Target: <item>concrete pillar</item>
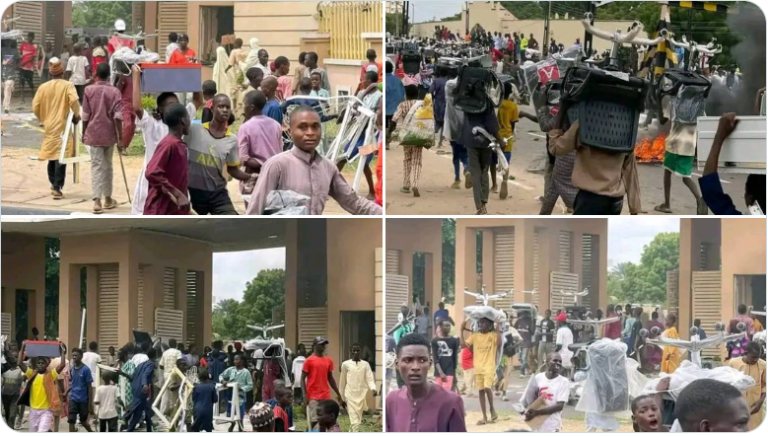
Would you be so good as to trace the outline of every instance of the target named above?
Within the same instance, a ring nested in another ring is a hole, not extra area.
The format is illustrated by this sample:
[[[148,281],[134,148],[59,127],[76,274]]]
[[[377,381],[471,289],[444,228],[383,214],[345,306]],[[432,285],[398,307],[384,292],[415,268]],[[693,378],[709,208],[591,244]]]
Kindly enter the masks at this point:
[[[294,350],[298,342],[298,258],[299,254],[298,245],[298,220],[286,220],[286,232],[285,241],[286,245],[285,249],[286,255],[285,269],[286,273],[285,288],[285,318],[286,346]]]
[[[87,347],[88,342],[98,340],[99,312],[98,307],[99,296],[98,277],[98,267],[94,265],[86,266],[86,335],[85,340],[86,344],[80,344]]]
[[[127,253],[119,264],[119,293],[118,300],[120,309],[118,313],[118,344],[124,344],[133,340],[132,328],[138,325],[138,285],[139,263],[134,250],[129,249]]]
[[[695,261],[693,225],[694,221],[690,218],[680,218],[680,225],[679,250],[679,297],[678,330],[681,337],[687,339],[690,335],[688,326],[692,325],[692,273],[695,269]]]
[[[494,231],[490,228],[482,230],[482,281],[481,285],[487,286],[486,292],[491,293],[495,293],[503,290],[497,288],[495,281]],[[472,285],[469,285],[470,290],[479,292],[482,289],[475,289],[476,287]]]
[[[144,22],[144,28],[143,30],[145,34],[156,34],[158,29],[157,30],[158,22],[157,24],[158,16],[158,1],[145,1]],[[167,38],[167,35],[158,35],[158,38],[151,38],[146,40],[147,48],[155,52],[157,52],[159,45],[159,38]]]
[[[465,227],[459,219],[456,225],[456,232],[455,251],[456,255],[455,268],[455,322],[460,326],[464,320],[463,310],[465,306],[465,300],[464,287],[475,287],[476,275],[476,252],[477,246],[475,234],[475,229]]]
[[[60,263],[59,292],[59,337],[70,349],[74,348],[71,344],[79,344],[80,322],[81,317],[80,312],[80,266],[78,265],[69,263],[62,259]]]
[[[515,228],[515,259],[514,264],[515,272],[514,281],[515,293],[513,302],[521,302],[532,303],[533,299],[531,294],[524,294],[523,291],[529,291],[533,289],[533,256],[535,221],[522,219],[517,221]]]

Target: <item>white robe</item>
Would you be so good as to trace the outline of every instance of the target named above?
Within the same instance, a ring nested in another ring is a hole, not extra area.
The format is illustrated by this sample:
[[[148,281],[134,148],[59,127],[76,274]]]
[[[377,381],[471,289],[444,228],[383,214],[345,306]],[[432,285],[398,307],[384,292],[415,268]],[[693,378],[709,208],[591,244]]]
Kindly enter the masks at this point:
[[[357,362],[350,359],[342,363],[341,372],[341,391],[346,402],[352,428],[351,429],[352,433],[358,431],[362,420],[363,413],[368,410],[366,398],[368,391],[376,391],[375,378],[368,362],[362,360]]]
[[[225,94],[229,95],[230,90],[229,87],[229,78],[226,70],[229,65],[229,61],[225,47],[219,46],[216,51],[216,61],[213,68],[213,79],[217,86],[217,94]]]

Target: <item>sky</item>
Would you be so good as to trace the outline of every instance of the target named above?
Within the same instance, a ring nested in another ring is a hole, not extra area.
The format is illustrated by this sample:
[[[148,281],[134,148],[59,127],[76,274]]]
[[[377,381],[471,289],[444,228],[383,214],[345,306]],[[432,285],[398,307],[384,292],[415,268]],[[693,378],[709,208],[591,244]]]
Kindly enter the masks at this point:
[[[415,23],[430,21],[434,18],[441,19],[446,17],[453,16],[460,12],[465,1],[452,0],[430,1],[420,1],[413,1],[409,2],[415,6]]]
[[[256,277],[259,271],[267,269],[285,268],[285,247],[272,249],[222,253],[214,253],[213,258],[213,291],[214,301],[220,301],[226,299],[235,299],[241,302],[246,283]]]
[[[679,232],[680,228],[679,218],[665,217],[647,217],[633,216],[616,219],[609,219],[608,230],[608,255],[609,267],[622,262],[630,262],[639,263],[644,246],[649,244],[657,234],[667,232]]]

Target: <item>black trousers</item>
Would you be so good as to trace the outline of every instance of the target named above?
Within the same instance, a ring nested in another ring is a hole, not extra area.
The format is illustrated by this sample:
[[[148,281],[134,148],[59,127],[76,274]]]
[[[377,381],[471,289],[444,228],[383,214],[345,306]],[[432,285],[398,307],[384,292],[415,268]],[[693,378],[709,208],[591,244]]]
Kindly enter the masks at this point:
[[[188,188],[190,196],[190,200],[193,210],[199,215],[238,215],[238,214],[230,198],[226,188],[214,191],[209,191],[191,188]]]
[[[80,104],[82,105],[83,103],[84,92],[86,85],[75,85],[76,90]]]
[[[110,432],[112,433],[117,432],[118,417],[108,419],[99,419],[99,432]]]
[[[490,187],[489,182],[490,179],[489,174],[492,157],[492,150],[486,147],[482,148],[467,147],[467,152],[469,160],[469,169],[473,185],[473,195],[476,208],[479,211],[484,205],[488,203]]]
[[[47,168],[48,176],[49,181],[52,189],[56,190],[60,190],[64,187],[66,176],[66,164],[61,164],[56,160],[49,160]]]
[[[574,203],[574,215],[621,215],[623,207],[623,197],[611,197],[594,193],[580,189],[577,194]]]

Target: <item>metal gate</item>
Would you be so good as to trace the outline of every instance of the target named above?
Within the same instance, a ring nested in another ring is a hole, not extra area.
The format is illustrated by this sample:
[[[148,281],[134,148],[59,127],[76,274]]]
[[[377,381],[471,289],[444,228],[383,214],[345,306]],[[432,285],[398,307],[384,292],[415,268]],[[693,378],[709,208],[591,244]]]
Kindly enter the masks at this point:
[[[400,274],[400,250],[387,250],[386,255],[386,274]]]
[[[155,311],[155,335],[161,337],[163,342],[167,344],[170,339],[174,339],[178,342],[183,342],[183,332],[185,316],[184,311],[161,308],[157,308]]]
[[[188,2],[184,1],[160,1],[158,4],[158,32],[157,30],[159,45],[158,52],[163,60],[165,56],[165,51],[168,44],[168,40],[167,35],[172,32],[181,33],[188,33],[187,21],[188,11]],[[190,47],[199,47],[199,41],[190,41]]]
[[[98,313],[94,314],[98,319],[98,331],[96,337],[98,338],[99,352],[104,359],[109,355],[108,349],[111,346],[119,350],[118,337],[119,293],[119,264],[98,265]]]
[[[3,312],[0,316],[0,334],[7,337],[9,342],[13,338],[12,331],[12,314]]]
[[[200,319],[198,312],[198,291],[197,287],[198,283],[198,274],[203,274],[196,271],[187,271],[186,286],[186,300],[187,304],[186,311],[187,320],[186,337],[186,344],[196,344],[196,326]]]
[[[139,331],[144,331],[144,286],[144,266],[140,265],[138,271],[138,318],[137,325]]]
[[[667,307],[668,313],[673,313],[677,315],[679,320],[679,270],[678,269],[667,271],[666,278],[667,276]]]
[[[493,293],[510,292],[505,298],[494,301],[494,307],[501,310],[508,311],[514,300],[515,277],[514,272],[515,232],[515,228],[501,228],[494,230],[493,234],[494,240],[494,284],[492,290],[488,290],[489,293]]]
[[[299,342],[305,344],[305,346],[310,347],[315,337],[321,336],[327,338],[328,332],[328,311],[327,307],[316,307],[314,308],[298,308],[298,315]]]
[[[540,234],[539,229],[535,228],[533,235],[533,289],[535,292],[532,297],[532,302],[534,305],[538,305],[540,301],[540,294],[539,296],[540,288],[540,276],[539,278],[540,270]]]
[[[388,274],[386,277],[386,292],[385,296],[386,320],[385,332],[393,327],[398,321],[398,316],[401,306],[405,305],[410,307],[409,294],[409,277],[407,276]]]
[[[166,309],[176,309],[176,268],[165,267],[164,272],[163,301],[162,307]]]
[[[702,327],[707,331],[714,331],[715,324],[721,321],[722,317],[721,271],[694,271],[692,274],[692,291],[693,313],[692,319],[700,319]],[[702,351],[702,357],[717,357],[721,356],[725,346],[721,344],[721,346],[708,348]],[[691,326],[678,326],[679,330],[684,332]]]
[[[558,247],[558,267],[561,272],[572,272],[572,258],[571,254],[572,248],[572,239],[573,235],[572,232],[560,230],[559,234]]]
[[[573,302],[572,297],[565,298],[560,291],[575,292],[578,290],[579,280],[578,274],[556,271],[550,272],[550,304],[549,309],[553,312],[559,309],[563,309],[567,306],[572,306]]]

